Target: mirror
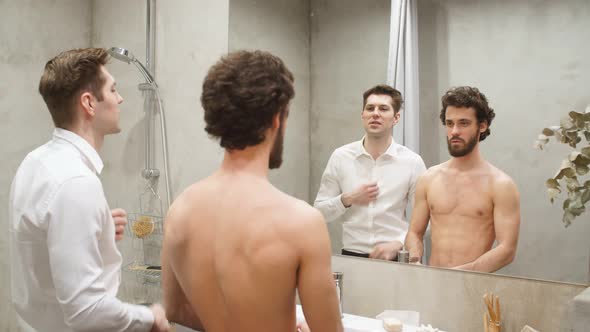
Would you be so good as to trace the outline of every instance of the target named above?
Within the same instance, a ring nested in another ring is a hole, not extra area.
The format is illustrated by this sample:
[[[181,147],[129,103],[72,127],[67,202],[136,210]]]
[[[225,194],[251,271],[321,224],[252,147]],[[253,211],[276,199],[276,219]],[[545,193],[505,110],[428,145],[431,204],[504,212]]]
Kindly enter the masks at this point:
[[[590,23],[586,18],[590,12],[590,3],[583,0],[539,3],[531,0],[503,1],[420,0],[418,4],[420,111],[420,154],[428,167],[449,160],[444,131],[439,119],[440,98],[449,87],[463,85],[476,86],[485,94],[496,113],[490,136],[479,145],[485,159],[512,177],[518,187],[521,198],[521,223],[518,248],[514,262],[495,273],[524,277],[587,284],[589,275],[590,236],[590,216],[587,212],[579,217],[566,229],[562,223],[561,199],[551,205],[546,193],[545,180],[554,175],[569,149],[552,143],[545,151],[534,150],[533,143],[542,129],[555,124],[571,110],[583,111],[590,102],[590,63],[586,58],[589,53]],[[230,0],[229,50],[262,48],[280,56],[294,72],[297,95],[292,105],[285,142],[284,168],[271,173],[271,181],[284,191],[313,204],[324,168],[334,149],[360,139],[364,133],[360,117],[363,91],[386,80],[389,42],[390,0],[314,0],[306,1],[284,0]],[[329,223],[334,253],[339,252],[341,243],[341,224]]]

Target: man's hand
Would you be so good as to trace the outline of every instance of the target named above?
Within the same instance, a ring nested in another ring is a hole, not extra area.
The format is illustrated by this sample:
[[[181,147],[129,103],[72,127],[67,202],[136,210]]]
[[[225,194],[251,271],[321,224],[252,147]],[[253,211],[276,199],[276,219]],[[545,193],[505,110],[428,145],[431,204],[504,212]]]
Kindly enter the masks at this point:
[[[373,249],[368,258],[387,260],[393,260],[397,255],[399,251],[403,248],[403,244],[399,241],[394,241],[390,242],[382,243],[376,245]]]
[[[112,210],[111,211],[112,217],[114,221],[115,227],[115,240],[117,241],[121,240],[124,236],[124,233],[125,227],[127,223],[127,214],[125,210],[121,208],[117,208]]]
[[[373,183],[364,184],[359,187],[355,190],[348,193],[342,194],[341,199],[342,202],[345,207],[349,207],[352,205],[367,205],[371,202],[375,200],[378,196],[379,190],[377,183],[373,181]]]
[[[154,316],[154,322],[150,331],[151,332],[166,332],[170,330],[170,326],[165,314],[164,308],[159,304],[155,304],[150,307],[150,308]]]

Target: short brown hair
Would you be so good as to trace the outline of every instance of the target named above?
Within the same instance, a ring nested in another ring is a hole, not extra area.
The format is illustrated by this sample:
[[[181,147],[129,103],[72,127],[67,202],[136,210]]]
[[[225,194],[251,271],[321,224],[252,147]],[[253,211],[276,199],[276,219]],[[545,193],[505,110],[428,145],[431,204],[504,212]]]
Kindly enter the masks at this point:
[[[75,98],[84,91],[90,91],[100,102],[103,97],[101,91],[106,78],[101,75],[100,68],[106,64],[109,58],[107,51],[102,48],[83,48],[66,51],[61,53],[47,62],[43,73],[39,83],[39,92],[42,96],[48,108],[56,127],[63,128],[72,124],[74,117],[74,110]]]
[[[464,86],[450,88],[442,97],[442,108],[440,112],[440,118],[444,126],[445,125],[446,115],[446,110],[448,106],[471,108],[475,110],[478,123],[487,122],[487,130],[481,133],[480,134],[479,141],[483,141],[491,132],[489,128],[495,116],[494,110],[488,105],[488,101],[485,95],[479,91],[476,87]]]
[[[273,117],[280,112],[283,118],[289,102],[294,96],[293,76],[281,59],[267,52],[258,51],[237,51],[224,56],[214,65],[210,69],[203,83],[201,101],[204,111],[204,117],[206,124],[205,130],[212,137],[220,138],[220,146],[230,150],[241,150],[249,146],[257,145],[265,139],[265,131],[271,127]]]
[[[399,112],[404,102],[402,96],[401,92],[388,85],[381,84],[373,87],[369,89],[363,93],[363,110],[366,105],[368,97],[371,95],[389,95],[392,99],[392,106],[395,113]]]

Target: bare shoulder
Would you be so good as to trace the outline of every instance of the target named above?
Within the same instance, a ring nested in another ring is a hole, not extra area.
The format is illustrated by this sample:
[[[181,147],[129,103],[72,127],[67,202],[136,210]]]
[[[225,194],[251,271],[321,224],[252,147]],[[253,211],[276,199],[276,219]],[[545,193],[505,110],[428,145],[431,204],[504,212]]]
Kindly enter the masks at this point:
[[[205,192],[205,188],[207,187],[207,178],[198,182],[194,183],[188,187],[176,197],[168,210],[165,220],[164,227],[168,238],[181,236],[186,227],[186,223],[190,222],[191,216],[194,215],[193,211],[196,207],[195,203],[200,201]],[[180,230],[177,235],[176,229]]]
[[[288,226],[298,228],[304,228],[312,226],[315,224],[324,224],[324,219],[321,212],[304,201],[283,193],[281,193],[281,207],[284,212],[284,215],[287,221]]]
[[[445,172],[448,169],[447,162],[443,162],[445,163],[438,164],[431,167],[426,170],[420,177],[421,181],[426,182],[430,182],[431,180]]]
[[[515,182],[510,176],[500,169],[489,163],[488,162],[489,171],[491,176],[490,177],[495,193],[501,195],[507,195],[505,194],[514,195],[518,195],[518,189]]]

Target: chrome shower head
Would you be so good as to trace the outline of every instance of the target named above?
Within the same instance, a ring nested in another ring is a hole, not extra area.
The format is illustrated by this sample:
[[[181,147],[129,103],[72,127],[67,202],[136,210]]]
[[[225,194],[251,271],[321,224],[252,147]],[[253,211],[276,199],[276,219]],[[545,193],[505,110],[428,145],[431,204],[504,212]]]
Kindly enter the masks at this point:
[[[133,54],[128,50],[123,48],[115,47],[111,47],[107,52],[114,58],[121,61],[128,63],[128,64],[135,60],[135,58]]]
[[[121,61],[125,62],[129,64],[132,63],[136,65],[136,66],[145,78],[147,82],[151,84],[156,84],[152,74],[149,71],[140,61],[138,61],[130,51],[124,48],[115,47],[111,47],[107,52],[114,58]]]

